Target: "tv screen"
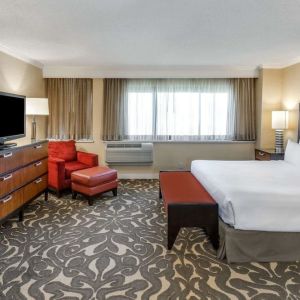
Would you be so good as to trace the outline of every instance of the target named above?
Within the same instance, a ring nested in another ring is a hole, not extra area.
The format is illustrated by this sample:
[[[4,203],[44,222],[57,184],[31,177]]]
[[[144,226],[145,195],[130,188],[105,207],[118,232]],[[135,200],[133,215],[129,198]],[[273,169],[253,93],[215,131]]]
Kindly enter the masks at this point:
[[[10,94],[0,92],[0,142],[7,139],[12,139],[24,136],[25,134],[25,105],[26,97],[22,96]]]

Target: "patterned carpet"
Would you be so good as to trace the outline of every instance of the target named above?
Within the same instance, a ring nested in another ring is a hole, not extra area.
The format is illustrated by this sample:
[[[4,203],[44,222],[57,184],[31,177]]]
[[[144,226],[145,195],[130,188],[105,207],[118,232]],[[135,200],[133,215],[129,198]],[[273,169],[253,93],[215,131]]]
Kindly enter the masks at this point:
[[[41,197],[27,208],[24,223],[9,221],[0,227],[0,299],[123,299],[278,299],[300,299],[300,263],[233,264],[229,265],[215,258],[215,252],[200,229],[182,230],[172,251],[166,251],[166,220],[162,204],[158,197],[158,182],[154,180],[120,181],[119,197],[113,198],[111,193],[100,196],[90,208],[81,196],[74,200],[68,195],[58,199],[52,195],[46,204]]]

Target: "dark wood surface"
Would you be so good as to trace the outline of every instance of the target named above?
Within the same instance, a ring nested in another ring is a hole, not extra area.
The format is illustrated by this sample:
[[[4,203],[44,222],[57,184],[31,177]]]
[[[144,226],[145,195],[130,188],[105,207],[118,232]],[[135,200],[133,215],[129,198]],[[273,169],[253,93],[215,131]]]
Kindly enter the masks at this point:
[[[47,158],[43,159],[22,168],[16,170],[12,172],[7,173],[0,176],[0,198],[9,193],[15,190],[19,187],[31,181],[44,174],[48,172],[48,167]]]
[[[168,205],[168,211],[167,215],[168,219],[168,247],[169,251],[172,248],[180,229],[183,227],[198,227],[203,228],[209,237],[212,244],[215,249],[218,249],[219,244],[218,223],[218,205],[196,204],[193,203],[189,204],[183,203],[185,204],[172,204]]]
[[[3,153],[0,153],[0,174],[2,174],[18,168],[19,166],[23,166],[23,152],[20,150],[11,149],[4,151],[0,151]]]
[[[257,148],[256,150],[255,148],[255,160],[261,160],[265,161],[274,160],[283,160],[284,158],[284,153],[279,153],[274,150],[276,149],[261,149]]]
[[[47,190],[48,180],[47,174],[48,172],[48,165],[47,161],[48,151],[48,145],[47,141],[40,141],[26,145],[23,145],[19,147],[14,147],[0,151],[0,224],[15,214],[19,213],[19,219],[23,220],[23,208],[32,200],[43,193],[45,193],[45,199],[47,199],[48,188]]]
[[[23,205],[23,192],[21,189],[14,192],[13,192],[0,200],[0,219],[4,218],[15,210]]]
[[[25,203],[29,201],[35,197],[35,195],[37,195],[43,192],[47,187],[48,183],[48,179],[47,174],[43,175],[44,176],[39,177],[25,186],[24,187],[24,203]]]
[[[219,246],[218,219],[218,203],[187,203],[184,201],[180,203],[172,203],[172,201],[166,201],[164,194],[165,189],[173,188],[170,186],[166,187],[163,182],[160,181],[159,192],[159,197],[162,198],[167,206],[168,230],[168,239],[167,246],[169,250],[172,248],[181,227],[199,227],[204,229],[209,237],[214,248],[217,249]],[[189,176],[190,176],[190,171],[183,171]],[[180,183],[184,186],[184,181]],[[183,201],[184,199],[184,194],[182,195]],[[198,186],[202,188],[200,184]]]

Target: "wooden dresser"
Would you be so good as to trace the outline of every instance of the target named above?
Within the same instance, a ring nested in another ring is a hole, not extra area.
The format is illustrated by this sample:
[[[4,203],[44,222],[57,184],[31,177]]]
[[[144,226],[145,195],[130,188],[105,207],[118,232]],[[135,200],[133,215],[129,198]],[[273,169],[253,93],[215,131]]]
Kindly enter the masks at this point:
[[[0,150],[0,223],[2,223],[14,214],[19,213],[19,219],[23,221],[23,209],[29,202],[45,192],[45,200],[47,200],[48,192],[48,141],[39,141],[27,145]]]

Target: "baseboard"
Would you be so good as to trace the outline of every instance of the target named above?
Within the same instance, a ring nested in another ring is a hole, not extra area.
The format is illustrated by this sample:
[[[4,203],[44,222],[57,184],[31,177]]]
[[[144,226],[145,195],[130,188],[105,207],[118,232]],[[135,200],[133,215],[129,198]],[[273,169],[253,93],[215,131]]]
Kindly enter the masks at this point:
[[[118,176],[119,179],[157,179],[159,178],[159,174],[155,173],[119,173]]]

